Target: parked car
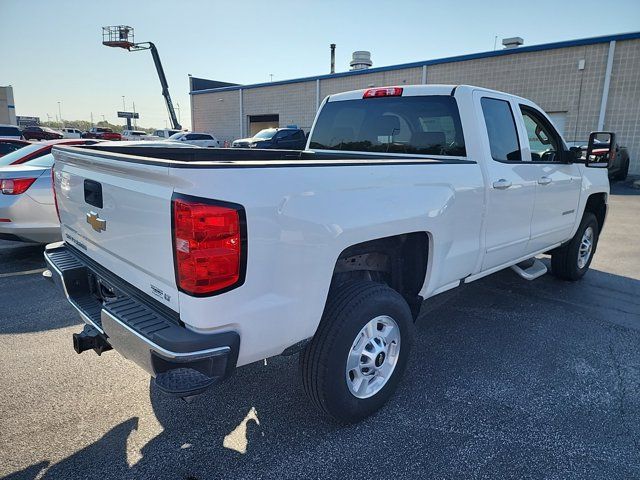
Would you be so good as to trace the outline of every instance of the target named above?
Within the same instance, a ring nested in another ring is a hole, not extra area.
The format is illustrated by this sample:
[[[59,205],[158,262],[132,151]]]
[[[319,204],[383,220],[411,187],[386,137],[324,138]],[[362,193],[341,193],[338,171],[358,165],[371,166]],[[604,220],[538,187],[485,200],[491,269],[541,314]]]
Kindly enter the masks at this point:
[[[50,153],[28,161],[20,165],[0,167],[0,239],[40,243],[48,243],[61,240],[60,227],[52,192],[51,175],[51,168],[54,162],[53,154]]]
[[[99,142],[98,140],[82,139],[63,139],[59,140],[54,140],[39,142],[27,142],[28,144],[19,149],[9,153],[0,157],[0,167],[5,166],[22,164],[50,153],[53,146],[56,145],[87,145]]]
[[[12,139],[4,139],[0,138],[0,157],[20,149],[26,146],[32,144],[29,142],[24,140]]]
[[[134,141],[110,142],[114,151],[118,148],[125,150],[132,146],[142,147],[163,148],[172,148],[195,149],[200,149],[206,147],[200,147],[186,143],[169,140],[136,140]]]
[[[75,351],[116,349],[152,374],[157,389],[176,396],[196,395],[229,376],[235,368],[273,356],[300,353],[302,384],[313,405],[340,422],[355,422],[378,410],[394,393],[408,360],[416,320],[423,300],[509,267],[528,281],[545,274],[548,268],[535,256],[549,252],[553,274],[563,280],[580,280],[588,271],[606,215],[609,185],[605,168],[610,151],[594,154],[596,136],[590,137],[587,156],[581,160],[578,148],[569,149],[549,118],[535,103],[513,95],[471,86],[408,85],[337,93],[324,100],[312,128],[307,151],[247,149],[188,149],[178,155],[164,148],[140,149],[104,145],[54,148],[54,182],[65,243],[46,247],[45,256],[51,275],[87,324],[73,339]],[[613,145],[614,135],[600,132]]]
[[[172,135],[183,132],[181,130],[171,129],[162,129],[160,130],[156,130],[153,135],[158,137],[162,139],[167,139],[171,137]]]
[[[175,141],[184,142],[196,146],[213,148],[222,146],[220,142],[217,138],[212,135],[208,133],[190,132],[180,132],[170,136],[168,140]]]
[[[27,140],[49,140],[62,139],[64,134],[47,127],[35,126],[28,126],[23,129],[22,133],[23,137]]]
[[[627,179],[630,162],[629,152],[627,148],[616,143],[615,148],[615,154],[611,160],[608,169],[609,178],[612,180],[623,181]],[[568,146],[579,147],[582,151],[583,157],[586,153],[588,141],[573,141],[567,143]]]
[[[62,128],[61,131],[62,133],[64,138],[73,139],[78,139],[82,138],[82,133],[83,133],[80,129],[72,128]]]
[[[0,139],[18,139],[16,140],[24,139],[22,132],[19,127],[14,125],[0,124]]]
[[[152,140],[160,140],[158,136],[151,135],[144,131],[132,130],[123,130],[122,135],[122,140],[129,141],[143,140],[147,141]]]
[[[122,137],[120,133],[114,132],[111,128],[103,127],[93,127],[86,132],[82,133],[82,138],[108,140],[121,141]]]
[[[306,143],[306,137],[302,129],[292,128],[271,128],[264,129],[257,133],[254,137],[235,140],[232,144],[232,147],[241,148],[282,149],[299,150],[304,150]]]
[[[54,159],[50,148],[55,145],[77,146],[100,143],[100,140],[88,139],[84,140],[47,142],[50,146],[43,148],[43,144],[30,144],[41,148],[38,151],[39,155],[28,155],[23,157],[24,161],[9,165],[0,161],[0,239],[40,243],[48,243],[58,241],[61,237],[59,221],[55,208],[54,195],[51,182],[51,169]],[[160,146],[166,150],[168,142],[139,141],[141,142],[127,142],[127,147],[151,147]],[[170,141],[169,148],[184,148],[197,149],[197,147]]]

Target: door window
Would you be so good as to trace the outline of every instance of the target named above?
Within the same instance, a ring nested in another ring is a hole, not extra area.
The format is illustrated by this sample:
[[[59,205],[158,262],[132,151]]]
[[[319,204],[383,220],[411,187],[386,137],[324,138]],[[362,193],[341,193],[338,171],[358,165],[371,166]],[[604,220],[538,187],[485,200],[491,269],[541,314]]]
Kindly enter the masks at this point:
[[[493,98],[483,97],[481,103],[490,145],[491,154],[493,159],[501,162],[514,161],[521,161],[521,152],[515,122],[509,102]]]
[[[521,109],[530,147],[532,162],[551,162],[559,160],[557,135],[549,123],[544,120],[542,116],[536,113],[531,109],[521,106]]]

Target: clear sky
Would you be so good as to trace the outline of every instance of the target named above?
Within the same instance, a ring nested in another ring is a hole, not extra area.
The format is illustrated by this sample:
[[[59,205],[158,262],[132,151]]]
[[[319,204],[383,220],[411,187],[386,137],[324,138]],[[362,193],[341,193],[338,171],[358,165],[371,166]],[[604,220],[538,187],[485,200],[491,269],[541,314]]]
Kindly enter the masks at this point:
[[[329,73],[329,43],[337,43],[336,71],[347,71],[352,50],[371,50],[374,67],[491,50],[498,35],[498,49],[502,38],[520,35],[528,45],[640,30],[640,0],[592,0],[484,1],[350,0],[296,1],[110,0],[106,1],[34,0],[0,0],[0,85],[13,85],[17,114],[55,119],[60,101],[63,119],[89,119],[92,111],[95,120],[117,121],[116,111],[122,109],[124,96],[128,111],[134,102],[143,126],[164,127],[167,117],[156,72],[149,52],[133,52],[101,46],[101,26],[124,24],[134,27],[137,41],[153,41],[158,47],[168,79],[174,104],[180,104],[182,125],[189,127],[188,75],[238,83],[254,83],[285,79]]]

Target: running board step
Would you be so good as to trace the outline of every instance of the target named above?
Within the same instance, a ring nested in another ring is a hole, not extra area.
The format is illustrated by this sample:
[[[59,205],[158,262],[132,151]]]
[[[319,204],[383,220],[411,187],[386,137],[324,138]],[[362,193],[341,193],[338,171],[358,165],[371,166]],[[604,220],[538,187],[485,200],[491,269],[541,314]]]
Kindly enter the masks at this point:
[[[521,262],[518,264],[511,266],[511,269],[523,278],[530,281],[535,279],[547,273],[547,267],[543,262],[539,260],[534,258]]]
[[[163,392],[172,396],[183,397],[191,397],[203,393],[220,379],[217,377],[210,377],[192,368],[177,368],[161,373],[156,376],[154,381],[156,386]]]

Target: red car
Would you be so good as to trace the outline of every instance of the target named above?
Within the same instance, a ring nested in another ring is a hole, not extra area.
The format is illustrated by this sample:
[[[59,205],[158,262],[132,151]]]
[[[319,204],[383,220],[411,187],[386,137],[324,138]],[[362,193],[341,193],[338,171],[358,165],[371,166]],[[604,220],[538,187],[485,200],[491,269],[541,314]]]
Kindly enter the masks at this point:
[[[112,140],[119,141],[123,140],[121,134],[113,131],[112,129],[104,127],[92,127],[90,130],[82,134],[82,138],[92,139]]]
[[[47,140],[62,139],[63,135],[61,133],[46,127],[34,126],[27,126],[22,130],[23,137],[27,140]]]
[[[15,151],[30,144],[30,142],[22,140],[12,139],[0,139],[0,157]]]
[[[61,140],[54,140],[42,142],[28,142],[28,144],[22,148],[14,151],[5,155],[0,158],[0,167],[11,165],[18,165],[50,153],[53,146],[58,145],[87,145],[99,142],[99,140],[71,139],[63,139]]]

